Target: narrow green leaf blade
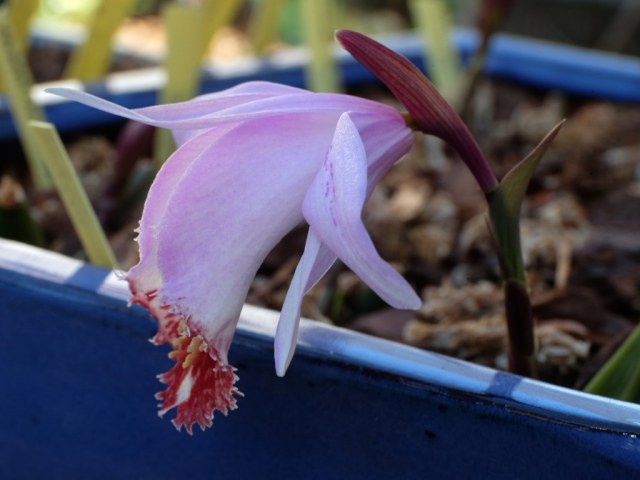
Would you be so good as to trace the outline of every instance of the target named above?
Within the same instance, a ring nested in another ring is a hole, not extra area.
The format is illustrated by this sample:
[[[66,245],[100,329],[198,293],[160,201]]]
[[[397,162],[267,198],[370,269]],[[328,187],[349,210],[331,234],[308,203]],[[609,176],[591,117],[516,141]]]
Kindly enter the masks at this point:
[[[501,181],[499,188],[506,203],[506,208],[511,215],[516,218],[519,217],[520,208],[530,181],[538,165],[540,160],[564,123],[564,119],[554,127],[533,150],[529,155],[509,171]]]
[[[525,282],[524,268],[521,254],[519,229],[520,209],[529,183],[542,156],[563,125],[564,120],[552,129],[528,156],[507,173],[500,183],[497,189],[487,194],[487,198],[489,206],[489,214],[495,240],[497,242],[502,266],[506,279],[515,279],[523,283]]]
[[[585,388],[586,392],[635,403],[640,403],[640,326],[636,326],[630,335],[616,352],[593,378]]]

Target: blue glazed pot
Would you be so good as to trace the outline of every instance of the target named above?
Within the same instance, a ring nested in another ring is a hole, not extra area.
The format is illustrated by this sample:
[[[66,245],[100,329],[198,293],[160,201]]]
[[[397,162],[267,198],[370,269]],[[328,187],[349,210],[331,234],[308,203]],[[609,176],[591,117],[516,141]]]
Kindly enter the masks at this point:
[[[0,478],[7,479],[113,479],[210,478],[299,479],[477,478],[506,479],[575,478],[588,479],[640,477],[640,407],[561,388],[334,327],[303,320],[298,352],[285,379],[275,377],[272,345],[277,313],[246,305],[230,353],[230,361],[238,367],[239,387],[245,396],[239,399],[239,408],[227,417],[215,416],[212,430],[192,436],[176,432],[169,420],[157,418],[154,393],[160,389],[154,375],[170,368],[167,350],[152,346],[147,340],[155,331],[154,321],[141,309],[128,307],[126,285],[110,272],[60,255],[0,239],[0,412]]]
[[[640,102],[640,63],[639,59],[507,35],[497,35],[492,41],[487,58],[486,71],[488,75],[514,80],[522,84],[547,89],[558,89],[572,94],[623,101]],[[250,80],[264,80],[301,87],[305,85],[303,68],[309,57],[303,48],[262,59],[250,60],[230,68],[205,67],[201,76],[201,92],[218,91]],[[99,96],[131,108],[147,106],[156,103],[157,94],[164,84],[165,76],[160,67],[110,74],[103,83],[83,85],[76,81],[55,82],[55,85],[84,89]],[[61,132],[92,127],[122,121],[118,117],[44,93],[43,89],[54,84],[36,86],[33,94],[36,101],[44,107],[47,117]],[[414,34],[409,32],[382,38],[383,43],[406,56],[424,70],[422,41]],[[374,77],[342,49],[335,52],[343,81],[347,85],[354,85],[375,81]],[[471,30],[457,30],[451,38],[463,61],[468,61],[478,45],[478,36]],[[0,97],[0,141],[17,137],[10,115],[6,98]]]

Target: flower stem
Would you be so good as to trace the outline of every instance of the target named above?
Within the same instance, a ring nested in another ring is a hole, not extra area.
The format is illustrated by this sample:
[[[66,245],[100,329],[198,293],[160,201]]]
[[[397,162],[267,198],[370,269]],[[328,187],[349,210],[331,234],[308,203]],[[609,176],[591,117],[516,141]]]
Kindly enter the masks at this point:
[[[498,187],[486,194],[489,210],[489,217],[505,282],[505,298],[510,354],[510,367],[513,372],[526,376],[537,377],[537,370],[535,362],[535,340],[534,325],[529,296],[527,290],[527,283],[520,238],[520,210],[530,180],[543,154],[564,123],[560,122],[534,149],[528,156],[510,170],[501,181]]]
[[[506,317],[509,341],[509,367],[512,372],[525,376],[534,378],[538,377],[537,365],[535,355],[535,345],[534,324],[530,299],[525,285],[519,281],[511,279],[506,281],[504,288],[505,292],[505,303]]]
[[[535,358],[535,344],[534,323],[528,291],[521,246],[519,226],[519,213],[510,208],[509,201],[501,188],[487,195],[487,199],[489,207],[489,216],[504,279],[505,303],[505,311],[509,342],[509,370],[517,374],[537,378],[537,368]]]

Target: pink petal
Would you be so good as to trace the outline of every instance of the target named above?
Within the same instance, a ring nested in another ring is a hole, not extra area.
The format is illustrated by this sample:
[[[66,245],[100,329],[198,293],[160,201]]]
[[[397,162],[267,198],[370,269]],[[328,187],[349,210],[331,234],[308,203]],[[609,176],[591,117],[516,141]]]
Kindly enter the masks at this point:
[[[348,114],[343,114],[338,123],[331,148],[322,167],[313,182],[303,202],[303,213],[311,227],[325,244],[384,300],[392,306],[398,308],[418,308],[422,302],[404,278],[379,256],[361,220],[361,213],[367,194],[367,161],[366,152],[359,133]]]
[[[258,119],[240,124],[229,134],[221,137],[206,152],[190,164],[186,172],[173,188],[170,201],[155,225],[147,225],[157,236],[158,266],[163,278],[162,303],[173,306],[174,312],[187,319],[188,326],[221,354],[226,355],[248,288],[265,256],[286,233],[302,220],[301,205],[305,192],[329,147],[337,113],[322,116],[292,115],[286,117]]]
[[[146,200],[143,216],[140,223],[137,240],[139,246],[140,262],[129,271],[126,277],[132,293],[131,303],[136,303],[146,307],[159,322],[158,334],[152,339],[155,344],[167,343],[175,336],[181,319],[161,303],[158,293],[163,287],[163,280],[158,266],[157,251],[157,230],[175,189],[192,163],[202,157],[210,154],[211,146],[235,127],[232,125],[206,132],[184,145],[170,157],[158,173],[151,187]]]
[[[260,118],[238,124],[230,133],[223,135],[204,153],[189,165],[182,177],[171,187],[171,198],[159,201],[169,203],[160,218],[147,225],[147,212],[143,217],[143,225],[158,237],[158,265],[163,280],[162,304],[175,306],[173,310],[189,320],[188,325],[222,355],[226,353],[249,285],[265,256],[286,233],[302,220],[302,201],[330,146],[333,133],[341,111],[337,109],[331,110],[292,113],[272,118]],[[354,113],[354,120],[368,140],[367,147],[374,163],[392,165],[400,156],[388,157],[404,153],[410,147],[412,135],[397,112],[387,106],[379,114],[377,106],[373,112],[363,109]]]
[[[254,100],[292,94],[307,93],[305,90],[268,82],[248,82],[225,90],[199,96],[189,101],[171,104],[151,106],[132,110],[79,90],[58,87],[48,88],[46,92],[91,106],[98,109],[128,118],[132,115],[137,115],[142,123],[146,123],[143,119],[151,119],[168,121],[179,120],[203,116],[241,104],[249,103]]]
[[[297,340],[302,298],[319,280],[336,260],[336,256],[332,251],[322,244],[313,230],[309,229],[304,252],[297,267],[282,308],[277,328],[274,345],[275,349],[274,354],[275,358],[276,372],[278,376],[284,376],[292,358]]]
[[[155,396],[160,401],[159,416],[176,407],[176,417],[171,421],[179,431],[183,425],[190,435],[195,422],[203,429],[212,425],[214,412],[218,410],[226,415],[228,411],[236,408],[236,396],[241,394],[235,386],[237,377],[232,366],[228,365],[226,358],[200,338],[187,330],[187,320],[163,301],[164,281],[158,264],[157,249],[157,228],[176,187],[184,176],[192,162],[210,153],[211,145],[230,131],[233,127],[226,127],[204,133],[186,144],[167,161],[156,177],[148,195],[137,241],[140,246],[140,263],[129,271],[126,278],[132,293],[132,303],[137,303],[147,308],[158,321],[158,331],[153,340],[154,344],[170,343],[173,350],[169,356],[177,362],[171,370],[159,376],[160,381],[168,387]]]
[[[178,147],[204,130],[228,123],[235,123],[260,118],[271,118],[294,113],[365,111],[375,115],[400,117],[391,107],[372,101],[352,96],[336,94],[315,94],[307,91],[265,82],[256,82],[252,85],[262,88],[248,89],[242,86],[195,99],[187,102],[136,109],[129,109],[84,92],[65,88],[51,88],[46,90],[50,93],[55,94],[119,116],[157,127],[172,129]]]

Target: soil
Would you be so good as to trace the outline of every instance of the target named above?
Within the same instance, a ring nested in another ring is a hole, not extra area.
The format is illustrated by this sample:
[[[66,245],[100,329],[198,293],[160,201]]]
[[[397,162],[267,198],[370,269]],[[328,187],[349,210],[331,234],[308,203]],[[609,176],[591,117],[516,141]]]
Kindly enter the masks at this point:
[[[640,319],[640,123],[640,105],[626,105],[528,89],[498,80],[487,80],[480,84],[468,122],[499,178],[520,159],[562,118],[569,119],[545,156],[532,181],[523,210],[522,237],[536,321],[543,380],[580,389]],[[364,212],[364,221],[382,257],[391,262],[412,284],[425,300],[418,312],[397,311],[386,306],[360,279],[338,262],[304,300],[302,315],[501,369],[506,368],[505,329],[498,264],[487,226],[485,200],[465,166],[436,139],[416,135],[414,148],[377,186]],[[116,145],[120,129],[69,135],[64,139],[71,157],[111,239],[122,268],[135,264],[137,257],[133,231],[141,214],[141,203],[150,180],[149,152]],[[0,183],[0,197],[5,209],[20,202],[24,191],[33,217],[43,230],[48,248],[76,257],[84,255],[56,195],[33,193],[16,144],[0,145],[8,155],[0,173],[17,181]],[[267,257],[248,295],[248,302],[279,310],[304,244],[306,229],[303,225],[287,236]],[[380,86],[364,86],[350,92],[394,104],[394,100]]]
[[[71,52],[67,47],[54,43],[46,43],[30,49],[28,59],[36,83],[48,82],[60,79],[68,62]],[[115,56],[111,65],[110,70],[112,72],[124,71],[147,67],[155,65],[155,61],[132,55],[120,54]]]
[[[71,56],[71,48],[58,42],[44,40],[35,45],[30,47],[28,54],[28,61],[35,83],[49,82],[61,79],[64,73],[64,70]],[[113,56],[109,71],[114,72],[125,71],[154,66],[158,64],[152,57],[136,54],[119,53]]]

